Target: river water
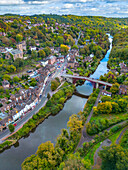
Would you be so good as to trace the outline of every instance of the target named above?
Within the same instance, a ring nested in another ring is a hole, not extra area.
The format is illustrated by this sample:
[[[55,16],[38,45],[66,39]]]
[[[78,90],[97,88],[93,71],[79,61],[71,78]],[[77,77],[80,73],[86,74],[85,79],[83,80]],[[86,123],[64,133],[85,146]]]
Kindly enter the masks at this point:
[[[67,128],[67,123],[69,119],[69,117],[73,114],[77,114],[81,109],[82,111],[87,100],[86,98],[78,97],[80,96],[73,95],[65,104],[63,110],[59,112],[60,113],[55,116],[51,116],[39,125],[34,132],[30,134],[27,138],[23,138],[19,140],[18,144],[15,146],[13,146],[9,149],[0,154],[0,170],[19,170],[21,169],[21,165],[25,158],[35,153],[39,145],[47,141],[51,141],[51,142],[55,143],[56,141],[57,136],[61,133],[61,129],[66,128]],[[110,52],[112,48],[112,38],[113,37],[109,36],[109,39],[111,43],[110,48],[104,58],[100,63],[97,69],[91,77],[99,79],[100,75],[102,75],[107,72],[107,62],[109,58]],[[93,87],[91,83],[86,81],[82,86],[78,86],[77,88],[78,92],[86,95],[90,95],[93,91]]]

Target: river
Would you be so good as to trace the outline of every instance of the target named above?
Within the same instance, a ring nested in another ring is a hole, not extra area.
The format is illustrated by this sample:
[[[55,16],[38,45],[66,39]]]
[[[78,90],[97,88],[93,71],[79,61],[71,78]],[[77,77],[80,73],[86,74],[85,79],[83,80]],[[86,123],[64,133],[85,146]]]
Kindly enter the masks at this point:
[[[61,129],[66,128],[67,128],[67,123],[69,119],[69,117],[73,114],[77,114],[81,109],[82,111],[87,100],[86,98],[83,98],[79,96],[73,95],[65,104],[63,109],[55,116],[51,116],[39,125],[34,132],[29,135],[28,137],[20,139],[17,145],[13,146],[9,149],[0,154],[0,170],[19,170],[21,169],[21,165],[25,158],[35,153],[39,145],[47,141],[51,141],[51,142],[55,143],[56,141],[57,136],[61,133]],[[93,75],[91,75],[91,77],[99,79],[100,75],[102,75],[107,72],[107,62],[109,58],[110,52],[112,48],[112,38],[113,37],[109,36],[109,40],[111,41],[110,48],[104,58],[100,63]],[[93,87],[91,83],[86,81],[82,86],[77,86],[77,90],[81,93],[86,95],[90,95],[93,91]]]

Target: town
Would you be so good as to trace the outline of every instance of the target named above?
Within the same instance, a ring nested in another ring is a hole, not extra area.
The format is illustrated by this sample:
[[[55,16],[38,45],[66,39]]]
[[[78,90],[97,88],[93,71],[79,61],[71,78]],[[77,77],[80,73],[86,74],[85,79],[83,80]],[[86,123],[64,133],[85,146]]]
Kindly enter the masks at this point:
[[[43,147],[53,148],[53,150],[48,149],[47,153],[53,152],[51,156],[55,163],[49,162],[50,156],[48,155],[46,160],[47,164],[41,162],[35,163],[34,168],[44,167],[48,169],[52,169],[64,167],[71,158],[77,160],[77,155],[80,161],[80,165],[86,169],[90,169],[94,165],[94,169],[102,165],[98,162],[99,158],[98,151],[103,161],[102,146],[106,146],[110,147],[113,142],[118,144],[123,134],[127,129],[127,115],[128,69],[127,54],[128,56],[127,43],[127,39],[128,29],[125,29],[126,21],[111,18],[85,17],[50,15],[45,15],[26,16],[14,15],[0,16],[0,107],[0,150],[3,151],[13,145],[15,146],[22,137],[28,137],[31,132],[36,129],[35,135],[39,134],[40,125],[43,126],[43,121],[50,121],[50,117],[58,115],[63,112],[63,117],[58,118],[50,124],[46,125],[50,132],[47,134],[41,131],[40,140],[38,145],[42,143],[38,148],[36,154],[27,158],[23,156],[24,160],[22,164],[22,169],[33,168],[33,163],[34,159],[43,160],[44,157],[39,154],[44,152]],[[60,135],[58,133],[57,128],[63,124],[64,117],[67,119]],[[48,135],[56,136],[54,146],[49,140]],[[113,136],[121,131],[120,137]],[[86,161],[85,165],[81,162],[85,159]],[[56,133],[51,134],[54,129]],[[43,137],[47,139],[42,141]]]

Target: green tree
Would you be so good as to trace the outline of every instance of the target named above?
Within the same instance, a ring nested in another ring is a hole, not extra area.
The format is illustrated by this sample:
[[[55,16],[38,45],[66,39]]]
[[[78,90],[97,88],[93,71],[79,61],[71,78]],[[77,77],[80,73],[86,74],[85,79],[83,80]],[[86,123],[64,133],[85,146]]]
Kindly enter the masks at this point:
[[[91,162],[88,160],[86,160],[82,159],[78,153],[74,154],[71,154],[69,155],[67,160],[66,161],[61,163],[58,169],[59,170],[67,170],[65,169],[70,170],[84,170],[92,168],[91,167]]]
[[[111,102],[107,101],[104,103],[99,103],[97,107],[97,112],[100,114],[110,114],[112,111],[112,107]]]
[[[7,69],[9,73],[12,73],[16,71],[16,67],[12,65],[7,66]]]
[[[48,56],[51,54],[51,49],[49,47],[45,47],[44,50],[44,51],[47,57]]]
[[[120,99],[118,100],[119,110],[121,112],[125,112],[127,107],[128,101],[125,99]]]
[[[12,78],[8,75],[6,73],[3,77],[3,79],[10,81],[11,79]]]
[[[50,94],[48,92],[47,96],[48,100],[51,98]]]
[[[115,85],[114,83],[110,89],[110,91],[114,94],[118,93],[119,91],[119,86],[121,86],[117,83],[115,83]]]
[[[16,60],[15,58],[14,65],[18,70],[18,68],[23,66],[24,64],[24,60],[20,58],[17,58]]]
[[[67,55],[69,48],[67,45],[61,44],[60,49],[61,49],[61,53],[65,55]]]
[[[33,50],[32,49],[31,56],[33,58],[37,58],[37,52]]]
[[[13,124],[10,124],[9,127],[9,129],[11,133],[14,132],[15,128]]]
[[[15,82],[19,82],[19,77],[15,76],[14,78],[13,76],[13,81]]]
[[[21,42],[23,40],[23,36],[21,34],[17,34],[16,37],[16,39],[17,43]]]
[[[39,57],[44,58],[45,58],[46,54],[45,54],[44,50],[40,50],[38,53]]]
[[[101,169],[106,170],[127,170],[128,168],[128,151],[124,149],[119,145],[112,145],[109,147],[104,147],[104,149],[99,152],[99,156],[100,156],[102,160],[102,164]]]
[[[109,96],[103,96],[101,99],[102,102],[110,101],[111,99],[111,97]]]

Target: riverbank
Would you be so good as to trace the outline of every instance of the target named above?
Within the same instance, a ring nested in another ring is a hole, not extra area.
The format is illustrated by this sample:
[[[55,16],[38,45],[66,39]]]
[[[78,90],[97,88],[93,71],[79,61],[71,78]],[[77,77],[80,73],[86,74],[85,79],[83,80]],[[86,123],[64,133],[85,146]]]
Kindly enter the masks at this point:
[[[81,129],[82,129],[85,122],[96,101],[97,97],[99,93],[99,89],[95,89],[93,93],[90,95],[84,108],[83,111],[82,111],[77,114],[75,114],[70,117],[68,122],[67,125],[69,128],[69,135],[66,129],[63,129],[61,134],[58,136],[55,147],[54,146],[55,152],[58,152],[58,150],[62,150],[63,154],[61,156],[59,152],[59,160],[60,160],[64,161],[67,155],[71,153],[73,153],[76,148],[81,137]],[[31,167],[33,163],[32,162],[34,161],[33,158],[29,157],[23,162],[22,167],[24,170],[24,167]],[[44,147],[47,146],[48,143],[47,142],[45,143],[40,144],[44,146]],[[34,167],[36,167],[40,166],[35,163]],[[57,166],[62,162],[57,163],[56,161],[56,166]],[[56,159],[57,159],[58,155],[55,155]],[[50,143],[49,141],[50,145],[53,145]],[[64,139],[66,140],[61,140]]]
[[[53,95],[50,100],[47,101],[46,105],[42,108],[41,108],[39,112],[32,116],[32,117],[28,122],[24,124],[22,128],[18,130],[18,131],[11,136],[7,138],[7,139],[4,143],[0,144],[0,151],[2,151],[9,147],[13,145],[23,137],[25,137],[27,135],[41,123],[47,118],[51,115],[55,115],[61,111],[59,110],[62,110],[64,106],[64,103],[72,96],[74,92],[75,86],[71,85],[67,87],[65,87],[54,94]]]

